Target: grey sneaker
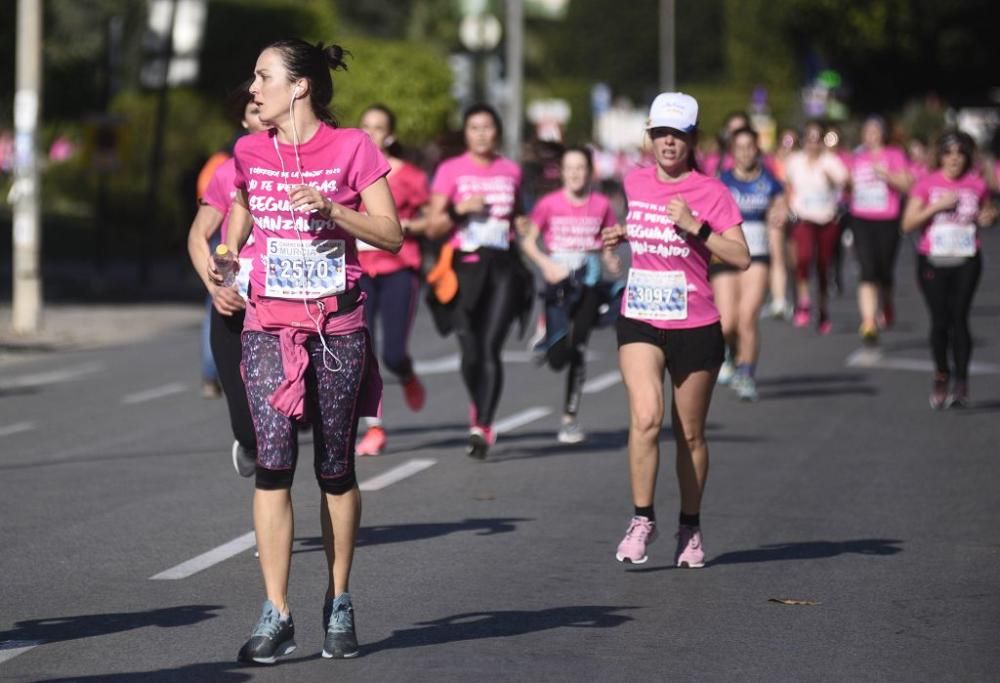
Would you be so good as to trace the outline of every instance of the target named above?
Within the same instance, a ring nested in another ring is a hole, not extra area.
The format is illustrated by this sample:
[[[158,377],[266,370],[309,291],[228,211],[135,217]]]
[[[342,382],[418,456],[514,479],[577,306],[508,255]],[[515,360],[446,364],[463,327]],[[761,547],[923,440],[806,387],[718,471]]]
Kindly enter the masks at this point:
[[[758,392],[754,378],[748,375],[741,375],[738,381],[734,381],[733,387],[739,399],[746,402],[753,402],[758,400]]]
[[[559,429],[557,436],[557,441],[562,444],[577,444],[581,443],[585,440],[586,436],[575,417],[569,422],[564,422]]]
[[[274,604],[267,600],[263,604],[262,613],[249,640],[243,645],[238,654],[238,661],[245,663],[274,664],[279,657],[293,653],[297,646],[294,640],[294,624],[290,614],[287,620],[282,620],[279,613]]]
[[[256,463],[256,455],[236,441],[234,441],[232,449],[232,459],[234,468],[241,477],[247,478],[255,475]]]
[[[324,623],[326,631],[322,654],[322,658],[352,658],[358,656],[359,652],[355,629],[353,607],[349,593],[345,591],[334,599],[326,599],[324,606]]]

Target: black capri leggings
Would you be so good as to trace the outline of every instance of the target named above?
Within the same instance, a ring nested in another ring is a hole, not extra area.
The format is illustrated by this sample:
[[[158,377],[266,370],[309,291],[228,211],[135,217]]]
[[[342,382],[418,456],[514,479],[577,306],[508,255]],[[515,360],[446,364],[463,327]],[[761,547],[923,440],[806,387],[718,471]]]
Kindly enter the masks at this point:
[[[918,281],[931,316],[930,344],[937,373],[949,375],[948,350],[950,342],[954,363],[954,375],[957,380],[967,381],[973,343],[969,323],[969,319],[973,298],[980,279],[982,268],[982,256],[978,253],[973,257],[965,260],[961,265],[944,267],[934,265],[922,254],[918,259]]]
[[[861,282],[875,284],[888,288],[892,287],[894,279],[894,270],[900,237],[899,221],[895,220],[869,220],[851,216],[851,226],[854,237],[855,249],[861,272],[860,277]]]
[[[246,389],[241,372],[242,352],[241,336],[246,312],[241,311],[231,316],[223,316],[212,306],[210,317],[210,345],[226,400],[233,434],[236,440],[251,453],[255,453],[257,449],[257,442],[249,407]]]
[[[483,426],[492,425],[503,386],[502,350],[516,313],[519,282],[508,257],[490,257],[478,262],[460,263],[456,268],[460,283],[459,302],[454,314],[454,324],[460,347],[462,377],[475,410],[474,423]]]

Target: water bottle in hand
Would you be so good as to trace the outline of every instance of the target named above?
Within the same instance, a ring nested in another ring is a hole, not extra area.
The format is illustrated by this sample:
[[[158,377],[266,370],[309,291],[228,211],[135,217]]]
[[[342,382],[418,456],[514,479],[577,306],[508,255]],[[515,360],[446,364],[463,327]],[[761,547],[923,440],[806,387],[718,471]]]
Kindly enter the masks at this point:
[[[236,274],[239,267],[237,259],[225,244],[221,244],[217,246],[213,255],[213,260],[216,268],[223,280],[222,285],[225,287],[230,287],[234,285],[236,280]]]

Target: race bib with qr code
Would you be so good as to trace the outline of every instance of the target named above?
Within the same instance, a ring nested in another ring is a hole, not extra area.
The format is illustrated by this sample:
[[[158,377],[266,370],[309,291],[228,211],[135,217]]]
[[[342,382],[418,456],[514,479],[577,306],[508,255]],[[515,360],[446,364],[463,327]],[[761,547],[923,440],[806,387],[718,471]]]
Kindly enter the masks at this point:
[[[766,224],[762,221],[745,221],[742,225],[744,235],[751,257],[758,256],[766,256],[769,252],[768,238]]]

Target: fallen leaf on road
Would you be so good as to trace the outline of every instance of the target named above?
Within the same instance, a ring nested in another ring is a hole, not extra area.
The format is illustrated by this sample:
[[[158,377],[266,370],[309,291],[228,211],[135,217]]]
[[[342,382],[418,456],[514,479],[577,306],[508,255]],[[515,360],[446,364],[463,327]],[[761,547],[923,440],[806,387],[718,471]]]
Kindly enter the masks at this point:
[[[773,602],[784,605],[799,606],[814,606],[822,604],[818,601],[780,598],[769,598],[767,602]]]

